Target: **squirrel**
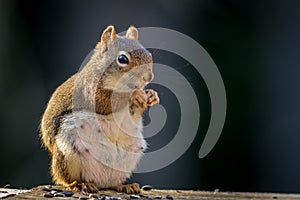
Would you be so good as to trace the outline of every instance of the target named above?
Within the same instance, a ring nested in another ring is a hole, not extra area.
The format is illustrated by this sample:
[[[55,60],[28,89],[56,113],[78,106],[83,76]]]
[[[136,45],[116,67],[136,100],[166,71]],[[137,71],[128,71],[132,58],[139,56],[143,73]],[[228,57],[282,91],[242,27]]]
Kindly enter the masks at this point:
[[[57,88],[50,98],[42,118],[40,128],[42,142],[51,155],[51,174],[55,183],[59,184],[88,193],[96,192],[102,189],[113,189],[119,192],[132,193],[140,193],[140,188],[138,183],[123,185],[124,181],[129,178],[136,167],[147,146],[142,134],[142,115],[148,106],[152,106],[159,103],[159,98],[157,92],[151,89],[144,88],[154,79],[152,54],[138,42],[138,30],[133,26],[129,27],[124,37],[117,34],[114,26],[110,25],[102,33],[100,42],[98,42],[91,57],[85,66],[78,72],[73,75]]]

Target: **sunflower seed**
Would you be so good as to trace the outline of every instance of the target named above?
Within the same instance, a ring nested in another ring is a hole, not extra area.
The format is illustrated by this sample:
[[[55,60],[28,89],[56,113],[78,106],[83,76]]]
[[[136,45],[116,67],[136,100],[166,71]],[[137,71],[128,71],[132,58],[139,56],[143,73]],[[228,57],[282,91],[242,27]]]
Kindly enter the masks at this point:
[[[70,197],[74,195],[75,194],[71,191],[68,190],[61,193],[63,194],[67,197]]]
[[[138,195],[130,195],[130,198],[133,199],[140,199],[140,196]]]
[[[62,193],[56,193],[55,192],[54,197],[64,197],[66,196]]]
[[[152,190],[154,188],[150,185],[146,185],[142,186],[141,190],[142,189],[146,191]]]
[[[43,196],[43,197],[48,198],[53,198],[54,196],[54,195],[49,193],[45,193]]]

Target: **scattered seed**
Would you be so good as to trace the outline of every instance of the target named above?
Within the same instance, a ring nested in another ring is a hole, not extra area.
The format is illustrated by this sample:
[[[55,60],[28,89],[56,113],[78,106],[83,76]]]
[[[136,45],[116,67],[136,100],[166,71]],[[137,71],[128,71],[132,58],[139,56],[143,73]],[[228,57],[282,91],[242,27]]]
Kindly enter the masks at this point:
[[[154,200],[150,197],[146,197],[145,200]]]
[[[172,196],[168,194],[167,196],[166,194],[166,199],[169,199],[173,200],[173,197]]]
[[[88,200],[89,197],[87,196],[81,196],[77,199],[82,200]]]
[[[121,200],[121,198],[119,197],[111,197],[110,200]]]
[[[57,191],[52,190],[50,193],[53,195],[57,193]]]
[[[59,192],[63,192],[63,190],[54,188],[52,188],[51,191]]]
[[[71,191],[68,190],[61,193],[63,194],[67,197],[70,197],[74,195],[75,194]]]
[[[146,185],[142,186],[141,190],[142,189],[146,191],[152,190],[154,188],[150,185]]]
[[[162,196],[154,196],[153,199],[162,199]]]
[[[52,186],[50,185],[45,185],[47,186],[43,186],[45,187],[41,190],[45,191],[50,192],[52,188]]]
[[[43,196],[43,197],[48,198],[53,198],[54,196],[54,195],[49,193],[45,193]]]
[[[104,196],[100,199],[103,200],[110,200],[110,197]]]
[[[89,198],[99,199],[99,196],[96,194],[91,194],[90,193]]]
[[[65,195],[64,194],[59,192],[60,193],[56,193],[55,192],[54,197],[65,197]]]
[[[138,195],[130,195],[130,198],[133,199],[140,199],[140,196]]]
[[[214,194],[217,194],[219,191],[219,189],[215,189],[214,192]]]

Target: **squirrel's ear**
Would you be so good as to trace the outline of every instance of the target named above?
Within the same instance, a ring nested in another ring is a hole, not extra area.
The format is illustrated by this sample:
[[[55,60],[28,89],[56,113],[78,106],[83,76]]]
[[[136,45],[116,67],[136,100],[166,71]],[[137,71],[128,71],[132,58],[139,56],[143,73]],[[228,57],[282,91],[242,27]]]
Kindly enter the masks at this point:
[[[126,37],[131,39],[138,40],[138,32],[137,28],[133,27],[135,26],[130,26],[127,31],[126,33]]]
[[[107,27],[103,32],[101,38],[101,43],[105,43],[109,41],[113,40],[113,39],[116,35],[116,33],[115,29],[113,25],[111,25]]]
[[[103,32],[101,37],[101,41],[97,44],[97,48],[100,49],[102,50],[100,51],[104,51],[108,48],[107,47],[108,42],[112,41],[116,36],[117,35],[115,29],[113,25],[111,25],[107,27]]]

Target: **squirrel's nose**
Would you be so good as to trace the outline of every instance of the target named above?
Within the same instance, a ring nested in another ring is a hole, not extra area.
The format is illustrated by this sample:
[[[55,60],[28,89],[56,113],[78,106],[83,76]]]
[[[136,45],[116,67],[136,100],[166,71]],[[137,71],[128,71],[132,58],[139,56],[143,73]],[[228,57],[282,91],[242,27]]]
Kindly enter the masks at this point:
[[[142,78],[144,78],[142,79],[146,82],[151,82],[153,80],[154,76],[155,75],[151,72],[147,72],[149,73],[145,73]]]

